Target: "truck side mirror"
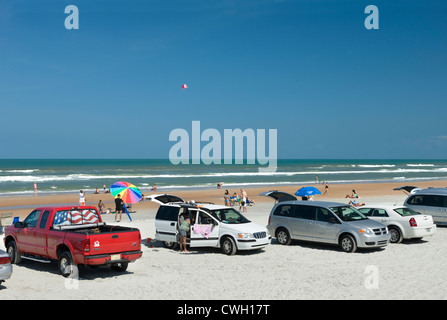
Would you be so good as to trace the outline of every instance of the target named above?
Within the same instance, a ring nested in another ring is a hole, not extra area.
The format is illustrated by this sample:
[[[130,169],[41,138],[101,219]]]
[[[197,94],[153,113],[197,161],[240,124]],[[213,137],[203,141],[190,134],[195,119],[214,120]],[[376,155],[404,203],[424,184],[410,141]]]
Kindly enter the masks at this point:
[[[23,228],[23,222],[17,221],[19,222],[15,222],[14,225],[15,228]]]

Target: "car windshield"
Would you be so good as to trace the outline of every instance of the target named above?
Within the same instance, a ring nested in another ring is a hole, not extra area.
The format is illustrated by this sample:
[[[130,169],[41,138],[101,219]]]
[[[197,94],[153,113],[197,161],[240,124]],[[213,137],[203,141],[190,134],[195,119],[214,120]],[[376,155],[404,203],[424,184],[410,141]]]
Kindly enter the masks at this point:
[[[337,207],[332,207],[330,208],[341,220],[346,222],[349,221],[354,221],[368,219],[368,218],[356,209],[350,206],[339,206]]]
[[[227,208],[223,209],[213,210],[212,213],[218,220],[224,223],[232,224],[249,223],[250,221],[240,213],[236,210],[232,208]]]
[[[399,215],[404,216],[418,215],[421,214],[409,208],[397,208],[393,210],[399,214]]]

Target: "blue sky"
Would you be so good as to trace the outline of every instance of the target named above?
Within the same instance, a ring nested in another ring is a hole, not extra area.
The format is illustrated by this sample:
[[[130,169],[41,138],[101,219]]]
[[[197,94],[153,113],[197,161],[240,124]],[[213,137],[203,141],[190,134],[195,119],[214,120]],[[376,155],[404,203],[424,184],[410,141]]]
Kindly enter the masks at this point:
[[[106,1],[93,0],[83,1],[0,1],[0,106],[2,114],[0,158],[167,158],[173,143],[168,140],[170,131],[179,127],[190,131],[192,120],[200,120],[202,129],[278,129],[278,158],[447,158],[446,100],[447,50],[447,1],[273,0]],[[379,30],[366,30],[364,8],[371,3],[379,8]],[[72,4],[79,8],[79,30],[65,30],[65,7]],[[186,90],[180,90],[184,82],[190,87]]]

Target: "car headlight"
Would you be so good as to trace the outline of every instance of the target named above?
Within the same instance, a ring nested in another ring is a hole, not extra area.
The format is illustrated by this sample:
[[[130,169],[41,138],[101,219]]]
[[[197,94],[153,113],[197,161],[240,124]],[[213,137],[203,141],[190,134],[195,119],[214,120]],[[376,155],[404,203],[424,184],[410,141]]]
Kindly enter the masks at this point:
[[[238,236],[239,239],[252,239],[254,238],[253,234],[249,233],[239,233]]]
[[[362,228],[364,229],[360,229],[359,232],[364,234],[367,235],[372,235],[374,234],[372,230],[368,228]]]

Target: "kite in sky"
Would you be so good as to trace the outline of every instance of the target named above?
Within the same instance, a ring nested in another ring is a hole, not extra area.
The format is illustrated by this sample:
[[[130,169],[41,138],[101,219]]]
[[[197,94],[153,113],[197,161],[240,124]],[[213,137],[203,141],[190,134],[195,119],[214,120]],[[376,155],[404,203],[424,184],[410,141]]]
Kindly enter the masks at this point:
[[[186,89],[187,88],[189,87],[185,84],[182,84],[182,90]]]

